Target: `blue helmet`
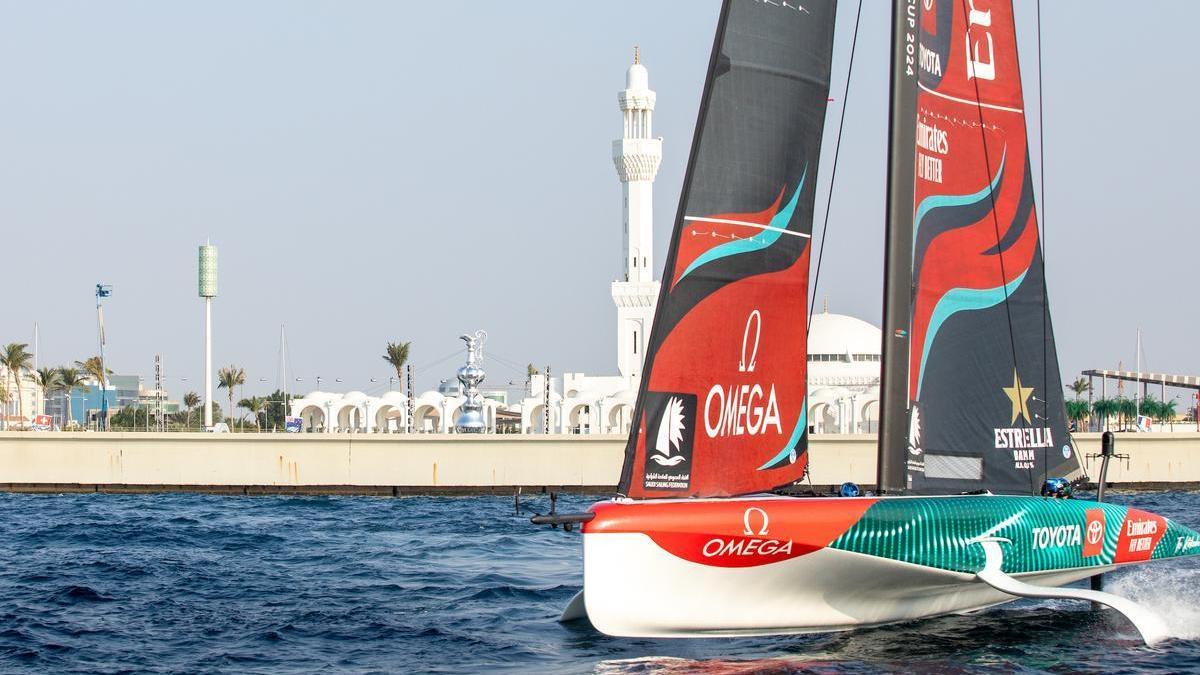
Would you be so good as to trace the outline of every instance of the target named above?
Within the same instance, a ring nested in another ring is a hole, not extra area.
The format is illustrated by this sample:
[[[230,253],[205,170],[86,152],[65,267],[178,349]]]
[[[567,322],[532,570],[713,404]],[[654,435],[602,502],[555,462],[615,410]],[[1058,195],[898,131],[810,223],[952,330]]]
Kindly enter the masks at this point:
[[[852,482],[844,482],[839,489],[839,495],[842,497],[858,497],[862,495],[862,491],[858,485]]]
[[[1041,490],[1041,495],[1045,497],[1066,498],[1071,498],[1073,495],[1073,490],[1070,482],[1064,478],[1049,478],[1044,483]]]

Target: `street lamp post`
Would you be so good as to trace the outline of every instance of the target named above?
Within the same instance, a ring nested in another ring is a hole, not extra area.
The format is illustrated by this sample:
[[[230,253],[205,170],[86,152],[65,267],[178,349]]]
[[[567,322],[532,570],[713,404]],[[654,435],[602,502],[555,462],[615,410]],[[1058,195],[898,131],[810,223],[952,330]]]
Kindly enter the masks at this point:
[[[102,299],[112,296],[112,285],[97,283],[95,289],[97,316],[99,351],[99,365],[101,405],[101,413],[98,428],[102,430],[107,430],[107,414],[108,408],[106,382],[106,373],[104,355],[104,349],[106,343],[102,307]]]
[[[204,424],[205,430],[211,430],[213,423],[212,360],[212,299],[217,296],[217,248],[207,244],[199,247],[198,282],[198,295],[205,300],[205,365]]]

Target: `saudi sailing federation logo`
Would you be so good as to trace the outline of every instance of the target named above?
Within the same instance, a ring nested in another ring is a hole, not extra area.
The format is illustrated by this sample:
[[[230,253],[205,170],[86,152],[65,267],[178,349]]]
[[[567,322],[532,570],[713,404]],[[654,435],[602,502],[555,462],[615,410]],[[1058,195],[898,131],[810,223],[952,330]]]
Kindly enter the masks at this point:
[[[667,402],[666,407],[659,422],[655,445],[656,453],[650,458],[660,466],[674,466],[684,461],[685,457],[678,452],[672,456],[671,452],[672,448],[678,450],[682,441],[683,433],[685,426],[682,400],[673,395]]]
[[[645,411],[646,462],[644,480],[644,488],[654,490],[689,490],[693,447],[693,438],[696,418],[697,398],[694,394],[659,392],[646,392]]]

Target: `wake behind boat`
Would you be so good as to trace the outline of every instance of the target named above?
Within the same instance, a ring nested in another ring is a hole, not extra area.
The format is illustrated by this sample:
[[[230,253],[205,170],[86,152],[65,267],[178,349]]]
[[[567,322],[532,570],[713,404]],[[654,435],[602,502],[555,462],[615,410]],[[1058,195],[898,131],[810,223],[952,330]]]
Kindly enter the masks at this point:
[[[687,637],[835,631],[974,610],[1026,596],[1084,598],[1116,607],[1132,620],[1148,643],[1165,636],[1160,620],[1129,602],[1101,592],[1054,588],[1129,564],[1200,553],[1200,534],[1160,516],[1132,508],[1068,498],[1070,484],[1086,480],[1069,432],[1046,292],[1011,0],[898,0],[894,2],[880,435],[878,477],[881,497],[799,498],[765,494],[800,484],[807,470],[806,359],[810,250],[815,194],[829,88],[835,9],[832,0],[793,4],[726,0],[722,8],[619,485],[620,498],[594,505],[589,513],[535,518],[535,522],[583,522],[584,589],[563,618],[586,614],[600,631],[614,635]]]

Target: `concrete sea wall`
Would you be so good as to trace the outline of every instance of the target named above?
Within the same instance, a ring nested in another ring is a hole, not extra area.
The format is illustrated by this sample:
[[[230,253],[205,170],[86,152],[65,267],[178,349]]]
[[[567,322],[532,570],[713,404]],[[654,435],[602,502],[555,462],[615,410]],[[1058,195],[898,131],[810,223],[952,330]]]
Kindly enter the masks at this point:
[[[465,493],[558,490],[601,493],[611,491],[619,479],[625,439],[617,436],[529,436],[276,434],[130,433],[60,433],[0,432],[0,489],[23,491],[128,491],[187,490],[235,493],[348,493],[392,495]],[[1196,433],[1118,435],[1118,451],[1130,457],[1111,464],[1109,481],[1120,486],[1192,488],[1200,486],[1200,434]],[[875,483],[875,437],[871,435],[814,435],[810,448],[812,484],[820,489],[849,480],[868,485]],[[1099,434],[1080,434],[1075,437],[1093,481],[1100,470],[1098,460],[1086,458],[1099,452]]]

